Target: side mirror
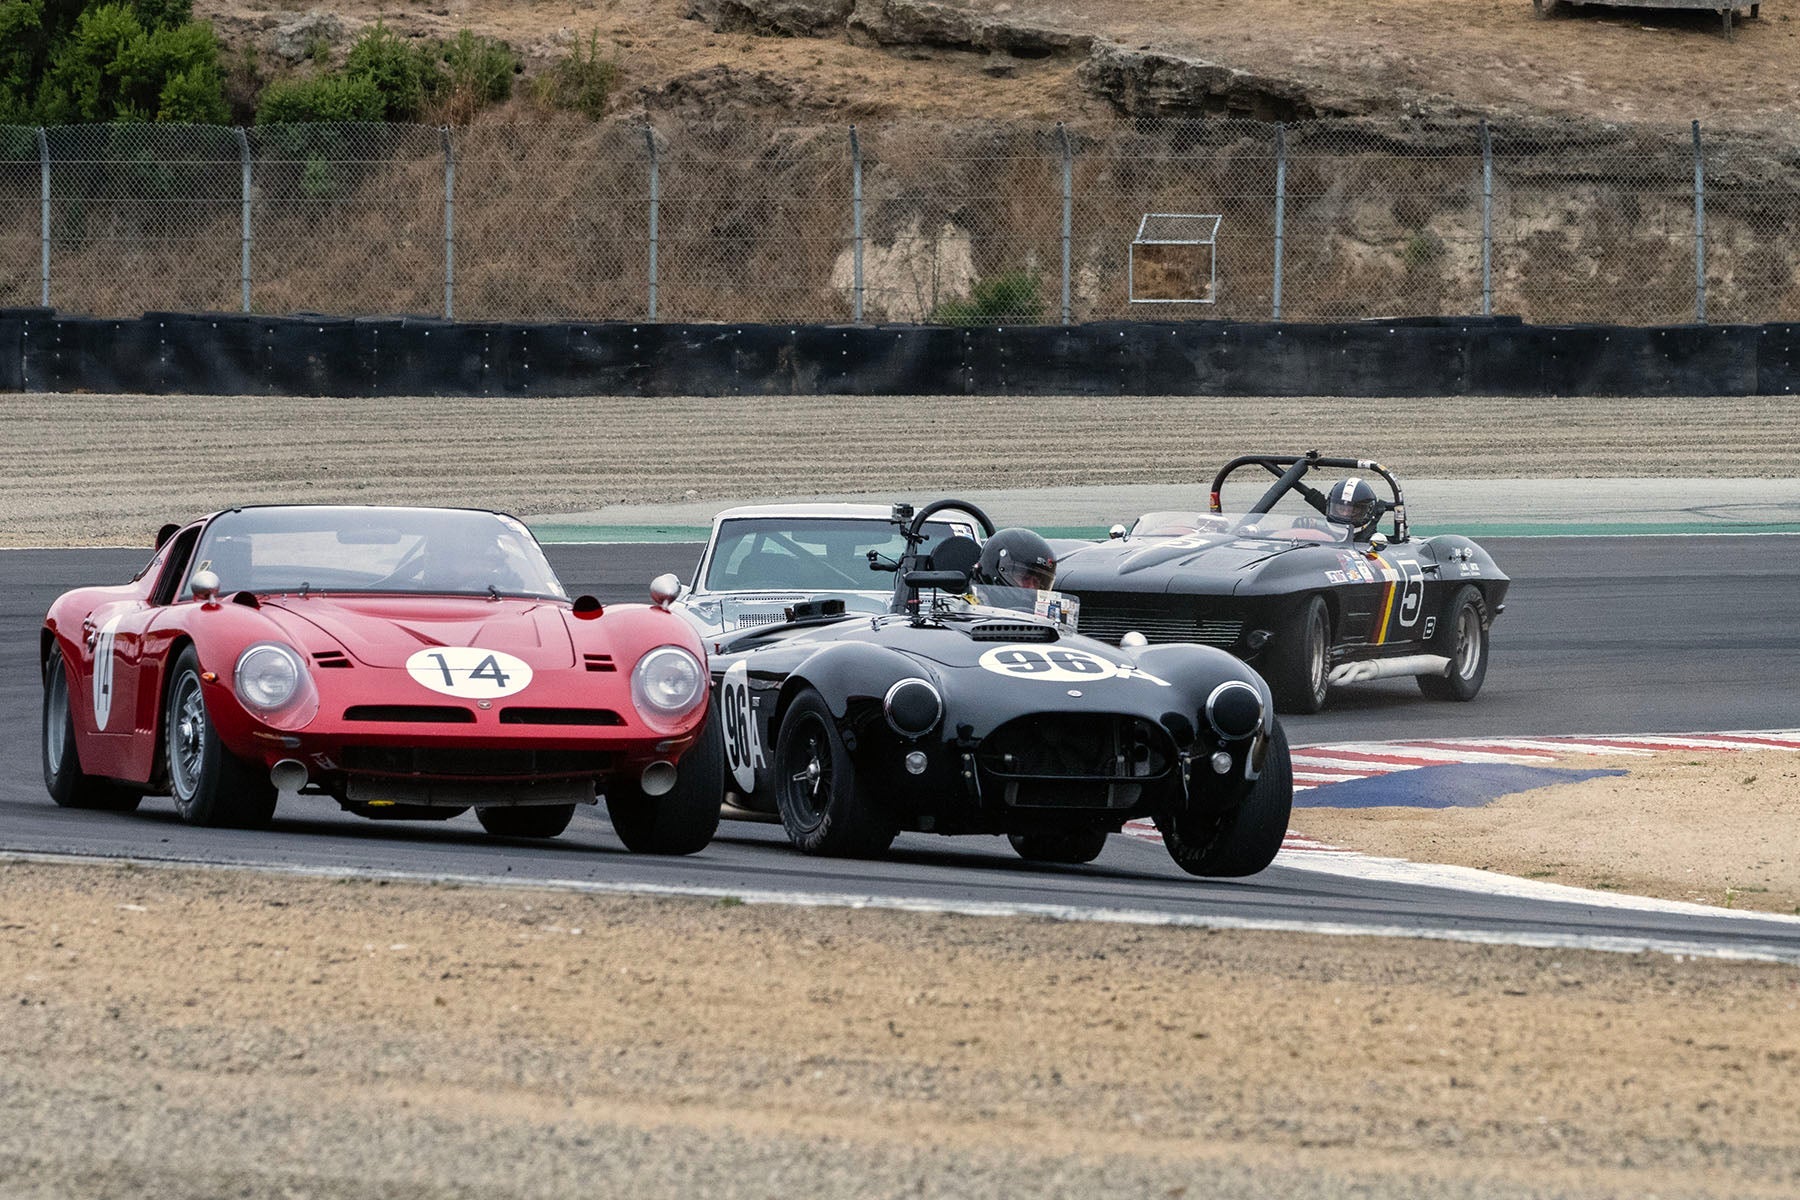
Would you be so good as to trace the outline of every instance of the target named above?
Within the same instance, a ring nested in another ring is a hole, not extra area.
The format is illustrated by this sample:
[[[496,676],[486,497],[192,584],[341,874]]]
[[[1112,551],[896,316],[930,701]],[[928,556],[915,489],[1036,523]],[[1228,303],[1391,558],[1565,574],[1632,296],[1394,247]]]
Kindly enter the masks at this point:
[[[203,602],[211,602],[215,600],[220,587],[219,577],[213,571],[204,569],[194,572],[190,579],[189,586],[194,597]]]
[[[652,580],[650,584],[651,603],[656,607],[668,610],[674,601],[681,594],[682,586],[678,577],[672,573],[665,573]]]
[[[1109,539],[1114,540],[1122,539],[1126,536],[1127,528],[1122,524],[1113,524],[1109,531]]]

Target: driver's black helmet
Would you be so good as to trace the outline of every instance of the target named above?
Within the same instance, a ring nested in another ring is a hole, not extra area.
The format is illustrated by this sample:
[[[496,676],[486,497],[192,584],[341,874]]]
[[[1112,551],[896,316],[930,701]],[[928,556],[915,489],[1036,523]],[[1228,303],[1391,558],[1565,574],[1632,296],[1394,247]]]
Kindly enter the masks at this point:
[[[1365,478],[1352,476],[1332,486],[1327,502],[1326,515],[1331,522],[1348,526],[1355,530],[1360,530],[1376,522],[1380,515],[1380,503],[1375,490]]]
[[[1053,550],[1045,539],[1031,530],[1014,527],[1000,530],[985,542],[974,575],[976,581],[986,585],[1051,590],[1055,581],[1056,561]]]

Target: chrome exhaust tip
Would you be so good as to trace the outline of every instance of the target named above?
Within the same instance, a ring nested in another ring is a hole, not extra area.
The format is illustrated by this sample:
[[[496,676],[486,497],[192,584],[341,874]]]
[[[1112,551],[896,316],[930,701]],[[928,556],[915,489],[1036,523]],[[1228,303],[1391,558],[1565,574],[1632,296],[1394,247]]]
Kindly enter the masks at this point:
[[[270,780],[279,793],[298,793],[309,781],[309,773],[305,765],[295,759],[283,759],[274,764],[270,771]]]
[[[677,778],[677,771],[674,765],[666,761],[660,761],[651,764],[645,768],[641,775],[640,784],[642,791],[649,796],[662,796],[671,791],[675,785]]]

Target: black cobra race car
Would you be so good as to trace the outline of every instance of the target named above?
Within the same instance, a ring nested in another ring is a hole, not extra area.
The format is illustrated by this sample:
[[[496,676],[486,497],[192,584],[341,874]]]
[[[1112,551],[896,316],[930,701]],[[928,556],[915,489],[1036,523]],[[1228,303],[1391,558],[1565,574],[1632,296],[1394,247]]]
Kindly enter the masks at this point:
[[[846,613],[841,598],[797,603],[782,624],[755,628],[719,639],[710,662],[732,809],[779,816],[794,844],[805,853],[861,856],[881,854],[901,830],[1007,835],[1026,860],[1090,862],[1127,819],[1152,817],[1177,865],[1196,875],[1241,877],[1264,869],[1279,850],[1292,804],[1292,778],[1287,745],[1265,685],[1256,673],[1224,651],[1189,644],[1119,649],[1059,629],[1055,618],[1033,612],[1041,593],[1027,589],[986,589],[969,578],[982,550],[966,535],[943,538],[925,552],[927,521],[949,508],[971,515],[990,536],[994,525],[977,507],[961,501],[938,501],[915,513],[905,504],[894,509],[908,548],[894,562],[870,556],[872,569],[897,572],[894,611],[881,615]]]
[[[1371,460],[1321,457],[1316,450],[1304,455],[1248,455],[1225,464],[1212,483],[1209,512],[1160,512],[1143,515],[1129,530],[1115,526],[1112,540],[1066,552],[1058,567],[1058,589],[1079,598],[1081,632],[1107,642],[1190,642],[1227,649],[1260,669],[1283,711],[1316,712],[1333,684],[1411,675],[1427,697],[1466,701],[1477,695],[1487,672],[1490,624],[1504,610],[1509,581],[1482,547],[1462,536],[1409,537],[1402,489],[1391,472]],[[1228,477],[1245,468],[1268,472],[1276,479],[1242,515],[1229,515],[1221,496]],[[1322,490],[1306,482],[1310,472],[1351,471]],[[1383,480],[1392,498],[1380,498],[1370,478]],[[1376,529],[1383,516],[1392,516],[1391,534]]]

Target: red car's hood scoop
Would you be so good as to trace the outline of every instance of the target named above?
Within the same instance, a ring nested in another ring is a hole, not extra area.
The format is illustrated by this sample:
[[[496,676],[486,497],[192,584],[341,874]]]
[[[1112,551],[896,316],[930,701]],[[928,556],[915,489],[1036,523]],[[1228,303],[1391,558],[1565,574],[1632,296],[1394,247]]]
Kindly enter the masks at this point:
[[[319,595],[302,599],[286,596],[264,600],[263,613],[309,624],[333,638],[361,664],[378,667],[405,668],[408,658],[422,649],[439,646],[472,647],[502,651],[525,661],[534,669],[565,669],[575,665],[572,641],[560,605],[539,600],[415,597],[354,597]]]

